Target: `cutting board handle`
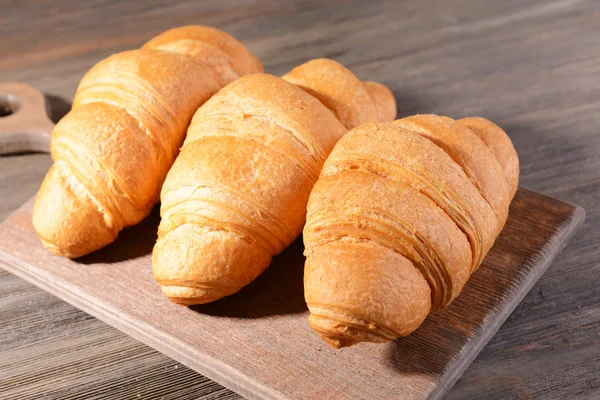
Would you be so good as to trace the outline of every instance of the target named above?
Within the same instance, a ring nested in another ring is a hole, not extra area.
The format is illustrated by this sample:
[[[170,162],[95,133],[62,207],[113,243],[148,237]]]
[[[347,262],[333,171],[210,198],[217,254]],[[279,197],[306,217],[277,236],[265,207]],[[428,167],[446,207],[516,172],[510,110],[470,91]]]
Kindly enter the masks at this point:
[[[9,82],[11,83],[0,83],[0,155],[34,152],[50,152],[50,137],[54,124],[49,117],[49,105],[43,93],[36,89],[26,84]]]

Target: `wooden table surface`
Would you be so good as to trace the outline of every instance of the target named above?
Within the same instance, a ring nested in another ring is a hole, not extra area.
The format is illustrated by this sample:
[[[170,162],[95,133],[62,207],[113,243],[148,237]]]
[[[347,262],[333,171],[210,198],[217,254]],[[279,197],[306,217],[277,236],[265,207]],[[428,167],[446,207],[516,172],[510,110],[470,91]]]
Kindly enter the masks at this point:
[[[521,185],[586,208],[587,222],[448,394],[449,399],[543,398],[547,399],[600,398],[600,2],[594,0],[402,1],[296,1],[282,2],[221,0],[216,2],[168,1],[122,2],[115,0],[4,1],[0,3],[0,81],[23,81],[44,90],[51,102],[54,121],[68,111],[79,78],[97,61],[115,52],[136,47],[154,35],[173,26],[196,23],[219,27],[237,36],[262,60],[268,73],[281,74],[298,64],[315,57],[332,57],[352,69],[359,77],[384,82],[395,92],[400,116],[432,112],[453,116],[482,115],[498,123],[510,134],[521,159]],[[233,399],[239,396],[52,296],[0,269],[0,399]],[[51,162],[48,154],[0,156],[0,220],[36,192]]]

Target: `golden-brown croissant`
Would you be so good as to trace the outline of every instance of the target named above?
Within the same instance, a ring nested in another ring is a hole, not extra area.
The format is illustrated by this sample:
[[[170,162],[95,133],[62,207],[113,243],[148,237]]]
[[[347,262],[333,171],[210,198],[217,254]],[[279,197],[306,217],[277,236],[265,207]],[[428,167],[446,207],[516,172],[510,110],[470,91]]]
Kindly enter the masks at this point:
[[[304,278],[305,298],[311,313],[309,323],[320,336],[337,349],[363,341],[384,342],[409,334],[419,326],[430,312],[446,306],[458,295],[471,274],[481,263],[505,223],[510,203],[518,185],[518,158],[509,138],[498,126],[482,118],[453,119],[434,115],[416,115],[390,123],[366,124],[351,130],[338,142],[326,162],[310,196],[304,235],[306,261]]]
[[[137,223],[147,216],[158,199],[161,186],[182,144],[188,124],[197,108],[228,83],[242,76],[263,71],[260,62],[235,38],[217,29],[199,26],[188,26],[170,30],[152,39],[140,49],[113,55],[94,66],[83,78],[76,93],[72,109],[56,126],[52,134],[51,149],[54,164],[47,174],[37,196],[33,212],[33,224],[45,247],[54,253],[73,258],[92,252],[112,242],[123,228]]]
[[[169,172],[161,193],[161,220],[158,240],[153,252],[153,272],[165,295],[175,302],[187,305],[210,302],[236,292],[249,283],[265,270],[273,257],[289,245],[301,232],[304,222],[308,197],[326,158],[338,139],[350,128],[360,123],[383,120],[392,121],[395,115],[395,100],[390,91],[381,84],[362,82],[340,64],[331,60],[321,59],[303,64],[281,78],[263,74],[245,77],[224,88],[200,108],[194,116],[180,154]]]

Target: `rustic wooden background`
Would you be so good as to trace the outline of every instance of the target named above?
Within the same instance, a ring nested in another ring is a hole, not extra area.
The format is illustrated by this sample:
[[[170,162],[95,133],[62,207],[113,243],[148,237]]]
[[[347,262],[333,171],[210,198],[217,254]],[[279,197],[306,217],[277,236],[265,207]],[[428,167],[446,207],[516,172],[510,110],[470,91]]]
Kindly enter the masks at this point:
[[[193,23],[213,25],[236,35],[264,62],[267,73],[282,74],[298,63],[317,57],[332,57],[345,64],[363,79],[379,80],[389,85],[397,96],[400,116],[421,112],[435,112],[452,116],[483,115],[507,129],[521,158],[521,183],[526,187],[586,207],[588,217],[584,226],[482,352],[448,395],[448,399],[531,398],[600,398],[600,148],[600,2],[593,0],[403,1],[290,1],[284,2],[220,0],[216,2],[170,1],[121,2],[116,0],[55,1],[0,1],[0,81],[26,81],[49,95],[55,121],[68,110],[78,80],[92,64],[114,52],[136,47],[152,36],[169,27]],[[234,399],[238,396],[67,304],[0,269],[0,399]],[[0,158],[0,220],[34,194],[51,162],[47,155],[18,155]]]

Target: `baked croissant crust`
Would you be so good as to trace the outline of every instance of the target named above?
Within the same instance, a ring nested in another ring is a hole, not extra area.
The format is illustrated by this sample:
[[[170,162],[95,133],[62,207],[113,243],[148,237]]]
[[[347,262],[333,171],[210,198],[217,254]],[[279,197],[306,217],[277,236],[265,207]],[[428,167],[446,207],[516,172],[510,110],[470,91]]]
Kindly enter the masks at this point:
[[[311,61],[296,68],[282,78],[264,74],[251,75],[234,82],[223,89],[199,109],[193,117],[183,148],[168,175],[161,193],[161,220],[158,239],[153,252],[153,272],[165,295],[175,302],[186,305],[210,302],[234,293],[249,283],[265,270],[273,257],[293,242],[300,233],[304,223],[308,197],[326,158],[337,141],[350,127],[363,122],[381,120],[380,111],[389,122],[394,118],[395,102],[392,93],[382,85],[374,83],[365,84],[337,62],[322,59]]]
[[[236,39],[224,32],[209,27],[189,26],[170,30],[149,41],[141,49],[115,54],[95,65],[83,78],[76,93],[72,109],[56,126],[52,133],[51,152],[54,163],[46,176],[38,193],[33,210],[33,224],[45,247],[56,254],[73,258],[92,252],[112,242],[123,228],[137,223],[147,216],[158,199],[162,183],[180,148],[193,112],[221,88],[241,76],[262,71],[261,63]]]
[[[337,349],[363,341],[384,342],[409,334],[419,326],[430,312],[446,307],[458,295],[470,276],[480,265],[505,223],[510,203],[518,185],[518,159],[509,138],[498,126],[482,118],[467,118],[459,121],[435,115],[418,115],[387,123],[361,125],[347,133],[337,144],[327,160],[310,196],[304,233],[305,253],[305,298],[310,311],[309,324],[322,338]]]

